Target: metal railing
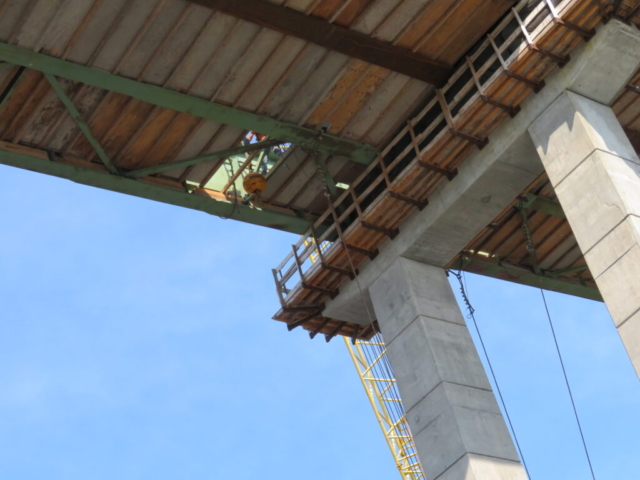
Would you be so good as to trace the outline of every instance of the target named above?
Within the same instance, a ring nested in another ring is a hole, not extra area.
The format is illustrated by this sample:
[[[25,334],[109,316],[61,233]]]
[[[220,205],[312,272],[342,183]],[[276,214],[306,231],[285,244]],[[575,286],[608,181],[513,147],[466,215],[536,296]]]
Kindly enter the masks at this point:
[[[402,191],[402,183],[408,171],[416,167],[451,181],[458,171],[424,160],[429,157],[430,148],[448,134],[482,149],[488,140],[464,132],[460,119],[479,101],[512,116],[519,112],[519,107],[504,104],[488,95],[489,88],[504,74],[512,80],[537,92],[544,86],[544,82],[514,71],[516,61],[527,50],[562,67],[569,60],[569,56],[552,53],[549,47],[542,47],[535,42],[546,31],[554,25],[588,39],[595,33],[564,19],[559,14],[564,8],[575,4],[575,0],[554,1],[542,0],[532,6],[530,0],[522,0],[484,40],[478,44],[443,88],[435,90],[432,98],[420,112],[406,124],[377,158],[338,198],[331,202],[326,210],[274,271],[274,277],[282,306],[289,306],[288,297],[295,287],[290,284],[313,288],[329,297],[333,292],[307,281],[316,270],[325,269],[353,278],[353,269],[345,268],[345,261],[331,263],[331,258],[341,258],[340,250],[374,258],[376,250],[364,249],[345,241],[357,226],[393,238],[397,233],[397,225],[383,224],[372,219],[376,213],[376,207],[384,195],[422,209],[427,201]],[[321,260],[315,263],[308,261],[312,254]],[[322,252],[317,245],[323,245]]]

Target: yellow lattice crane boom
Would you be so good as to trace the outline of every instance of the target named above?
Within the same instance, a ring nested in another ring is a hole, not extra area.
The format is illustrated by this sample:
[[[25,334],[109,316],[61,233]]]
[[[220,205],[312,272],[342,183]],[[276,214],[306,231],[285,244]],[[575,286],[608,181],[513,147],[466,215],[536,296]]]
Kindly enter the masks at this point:
[[[344,341],[377,419],[394,459],[403,480],[426,480],[415,447],[414,440],[407,422],[401,398],[391,366],[386,354],[386,347],[381,334],[377,333],[369,341],[357,340],[353,341],[343,336]],[[312,253],[309,258],[312,265],[318,261],[318,253]],[[329,242],[323,242],[320,246],[320,251],[324,251],[330,246]],[[305,246],[309,245],[308,241],[304,241]]]
[[[413,438],[406,420],[406,416],[392,370],[386,354],[386,347],[380,334],[376,334],[371,340],[367,341],[358,340],[354,343],[345,337],[344,340],[380,426],[383,432],[403,480],[425,480],[417,454]]]

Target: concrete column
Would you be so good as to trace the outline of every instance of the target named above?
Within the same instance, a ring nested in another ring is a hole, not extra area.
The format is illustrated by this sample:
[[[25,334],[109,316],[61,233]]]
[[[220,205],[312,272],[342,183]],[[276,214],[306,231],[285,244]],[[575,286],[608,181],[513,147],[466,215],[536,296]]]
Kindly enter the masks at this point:
[[[529,131],[580,247],[636,370],[640,375],[640,160],[612,110],[607,106],[574,93],[565,92],[530,126]]]
[[[428,480],[526,480],[526,475],[521,464],[462,315],[443,269],[403,258],[398,258],[370,287],[371,298],[387,347],[388,356],[394,371],[423,469]]]

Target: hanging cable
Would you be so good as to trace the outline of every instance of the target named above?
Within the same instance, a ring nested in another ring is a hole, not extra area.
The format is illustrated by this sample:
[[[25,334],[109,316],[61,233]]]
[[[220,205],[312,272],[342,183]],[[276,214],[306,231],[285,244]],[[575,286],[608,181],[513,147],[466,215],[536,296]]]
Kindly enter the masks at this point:
[[[475,317],[475,310],[469,300],[464,284],[467,279],[463,280],[463,273],[451,270],[447,270],[447,273],[453,274],[457,279],[460,285],[460,291],[468,312],[467,318],[472,320],[477,334],[492,377],[503,409],[506,417],[518,451],[528,478],[531,478],[530,474],[515,431],[502,394],[491,362],[481,334]]]
[[[590,457],[577,410],[570,385],[562,356],[548,306],[543,289],[540,289],[549,323],[552,333],[557,353],[559,358],[568,392],[579,431],[586,456],[593,480],[596,479]]]
[[[374,316],[371,311],[358,277],[358,273],[355,264],[347,247],[347,243],[340,225],[340,219],[335,210],[333,203],[331,194],[325,174],[319,163],[316,162],[318,175],[322,184],[325,196],[327,200],[328,206],[332,213],[336,227],[336,232],[340,241],[344,247],[349,266],[358,289],[361,301],[368,318],[370,327],[379,336],[383,343],[382,336],[375,324]],[[376,357],[380,357],[381,361],[374,363],[374,369],[379,368],[381,372],[388,378],[395,378],[393,372],[392,368],[385,352],[385,347],[381,345],[375,346]],[[403,407],[392,401],[397,418],[405,417],[405,413]],[[316,146],[313,151],[309,152],[314,157],[318,155]],[[368,361],[373,361],[373,358]],[[380,375],[381,379],[384,376]]]

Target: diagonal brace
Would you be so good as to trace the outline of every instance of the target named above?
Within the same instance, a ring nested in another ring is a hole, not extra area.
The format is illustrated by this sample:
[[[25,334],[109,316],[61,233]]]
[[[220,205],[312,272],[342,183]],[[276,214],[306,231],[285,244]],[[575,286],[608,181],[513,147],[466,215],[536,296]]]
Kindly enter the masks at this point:
[[[254,151],[279,145],[286,143],[279,140],[265,140],[265,141],[247,145],[239,146],[215,152],[208,153],[177,161],[153,166],[140,169],[129,172],[125,175],[131,178],[139,178],[164,172],[187,167],[240,154]]]
[[[89,127],[83,119],[81,115],[56,78],[51,73],[44,73],[45,77],[51,85],[56,94],[66,108],[71,117],[95,151],[98,156],[110,173],[118,175],[120,174],[119,169],[115,166],[91,131]]]
[[[333,155],[343,156],[352,161],[368,165],[375,159],[378,150],[372,146],[305,127],[249,112],[159,86],[141,82],[51,56],[39,53],[0,41],[0,61],[5,61],[39,71],[131,97],[143,102],[247,130],[251,130],[306,148]]]

